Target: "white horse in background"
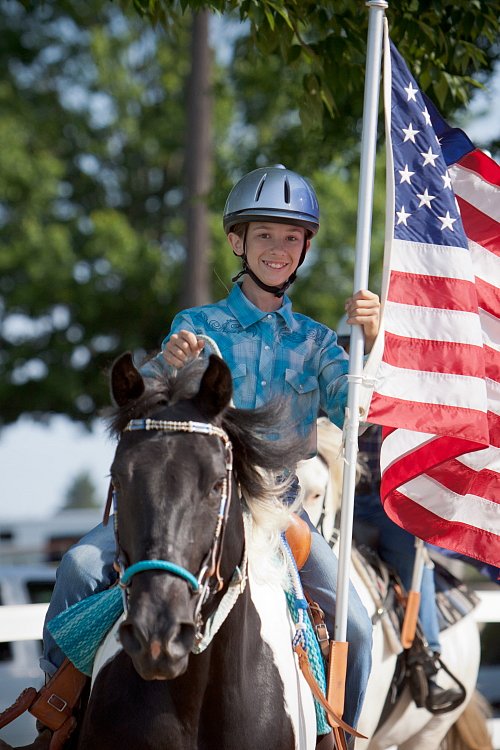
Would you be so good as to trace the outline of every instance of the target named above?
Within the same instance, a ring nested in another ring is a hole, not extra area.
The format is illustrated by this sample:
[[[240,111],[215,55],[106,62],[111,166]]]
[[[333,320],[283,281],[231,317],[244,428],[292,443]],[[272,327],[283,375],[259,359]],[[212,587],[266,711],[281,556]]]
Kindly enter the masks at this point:
[[[417,708],[407,685],[389,716],[379,728],[379,722],[396,666],[397,656],[402,648],[385,616],[374,617],[381,605],[366,573],[366,567],[353,550],[351,570],[351,580],[374,623],[372,655],[373,664],[363,708],[357,728],[370,739],[355,741],[356,750],[381,750],[396,747],[400,750],[493,750],[486,722],[487,710],[485,701],[475,689],[480,659],[479,632],[472,612],[441,633],[442,659],[448,668],[464,685],[467,695],[465,702],[453,711],[439,715],[433,715],[424,708]],[[318,423],[318,456],[298,464],[298,473],[304,506],[315,526],[321,521],[321,531],[336,552],[337,540],[335,523],[341,504],[343,467],[342,432],[326,418],[319,418]],[[454,686],[452,678],[440,673],[440,682],[445,688]],[[358,477],[366,470],[361,463],[358,468]]]

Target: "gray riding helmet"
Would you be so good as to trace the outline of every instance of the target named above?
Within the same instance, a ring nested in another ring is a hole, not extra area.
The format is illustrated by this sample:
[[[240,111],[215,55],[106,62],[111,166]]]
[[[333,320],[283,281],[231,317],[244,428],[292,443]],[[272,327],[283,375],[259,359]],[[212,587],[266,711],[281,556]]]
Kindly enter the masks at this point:
[[[303,226],[312,237],[319,230],[319,207],[315,191],[306,179],[280,164],[254,170],[243,177],[232,189],[227,199],[223,214],[223,226],[227,235],[237,223],[246,223],[266,219],[275,222]]]

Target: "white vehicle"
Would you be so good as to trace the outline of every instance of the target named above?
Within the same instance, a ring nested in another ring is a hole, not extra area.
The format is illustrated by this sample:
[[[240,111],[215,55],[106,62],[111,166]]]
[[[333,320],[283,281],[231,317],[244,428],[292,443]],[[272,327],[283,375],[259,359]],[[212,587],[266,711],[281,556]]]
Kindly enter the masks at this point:
[[[55,581],[55,566],[44,564],[32,565],[0,565],[0,711],[11,705],[24,688],[32,686],[38,689],[43,685],[44,679],[39,664],[43,618]],[[0,730],[0,738],[15,746],[31,743],[36,735],[35,720],[30,713],[26,712],[13,722]],[[33,636],[38,636],[37,640],[32,640]],[[25,605],[39,605],[29,607]]]

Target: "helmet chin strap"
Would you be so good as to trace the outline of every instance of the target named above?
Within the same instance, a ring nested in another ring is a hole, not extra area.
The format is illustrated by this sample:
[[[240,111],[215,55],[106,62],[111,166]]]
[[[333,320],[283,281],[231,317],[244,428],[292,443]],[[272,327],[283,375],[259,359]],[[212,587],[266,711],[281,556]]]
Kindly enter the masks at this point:
[[[279,286],[266,285],[253,271],[249,266],[247,257],[246,246],[246,242],[247,226],[245,226],[245,231],[243,239],[243,253],[241,257],[242,259],[242,269],[237,275],[232,278],[232,282],[236,282],[243,274],[248,274],[256,284],[258,286],[263,290],[274,295],[279,298],[282,298],[289,287],[296,279],[296,272],[304,260],[307,247],[307,237],[304,237],[304,244],[297,268],[285,282]]]

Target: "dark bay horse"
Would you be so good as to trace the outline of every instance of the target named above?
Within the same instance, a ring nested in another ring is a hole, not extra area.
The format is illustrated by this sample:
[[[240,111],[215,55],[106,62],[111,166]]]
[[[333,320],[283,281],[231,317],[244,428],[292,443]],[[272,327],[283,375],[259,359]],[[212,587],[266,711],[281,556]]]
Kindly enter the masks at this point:
[[[225,362],[212,355],[207,366],[193,362],[173,377],[143,378],[127,353],[114,363],[110,385],[116,406],[110,417],[111,430],[119,439],[111,473],[116,498],[117,542],[127,607],[118,631],[120,645],[95,677],[77,746],[81,750],[304,750],[315,747],[316,731],[312,698],[301,675],[297,674],[290,642],[292,632],[283,591],[264,580],[260,586],[246,562],[248,546],[243,499],[254,498],[263,511],[273,509],[283,525],[282,507],[276,500],[276,475],[300,457],[300,447],[295,441],[270,443],[265,436],[277,419],[277,408],[250,411],[231,408],[232,380]],[[268,540],[278,539],[283,526],[277,526]],[[218,619],[216,633],[208,637],[209,625]],[[266,585],[274,600],[272,607],[266,598]],[[268,609],[273,623],[265,623]]]

